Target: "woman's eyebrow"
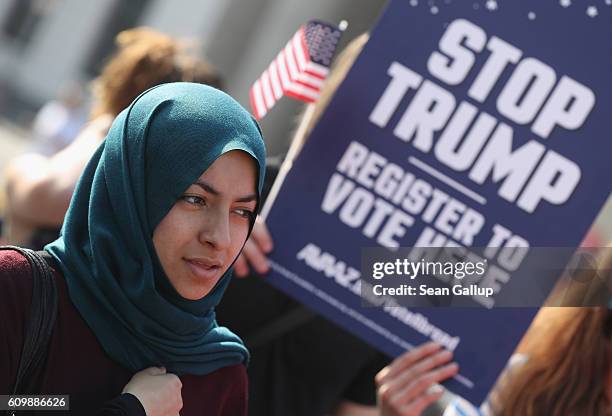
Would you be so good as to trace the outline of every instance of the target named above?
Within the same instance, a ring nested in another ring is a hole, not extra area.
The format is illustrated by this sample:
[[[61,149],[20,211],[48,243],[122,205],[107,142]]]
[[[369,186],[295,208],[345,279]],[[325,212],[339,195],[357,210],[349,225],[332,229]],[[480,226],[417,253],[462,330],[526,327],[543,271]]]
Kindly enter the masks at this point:
[[[200,187],[205,191],[213,195],[218,196],[222,194],[212,186],[204,181],[198,180],[200,181],[195,182],[194,185],[198,185]],[[256,201],[257,199],[257,195],[255,194],[252,194],[236,199],[236,202],[247,202]]]
[[[203,190],[211,194],[216,196],[220,195],[220,192],[215,189],[210,185],[203,181],[199,181],[201,180],[198,181],[193,184],[196,185],[200,186]]]

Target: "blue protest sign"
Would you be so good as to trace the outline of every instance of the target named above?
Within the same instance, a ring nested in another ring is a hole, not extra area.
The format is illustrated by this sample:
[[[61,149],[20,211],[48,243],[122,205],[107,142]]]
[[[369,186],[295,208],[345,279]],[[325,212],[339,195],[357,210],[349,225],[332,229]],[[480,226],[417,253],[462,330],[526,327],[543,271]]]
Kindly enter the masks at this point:
[[[506,293],[520,293],[514,274],[525,258],[517,248],[542,247],[577,247],[610,192],[610,132],[612,56],[604,43],[612,38],[612,6],[572,6],[570,2],[475,2],[447,1],[439,4],[402,0],[392,1],[289,172],[266,218],[275,241],[270,282],[393,356],[432,338],[454,351],[461,372],[447,386],[476,404],[481,403],[536,311],[532,308],[489,309]],[[486,247],[482,255],[496,275],[479,284],[492,289],[495,293],[480,302],[480,308],[409,308],[383,303],[378,307],[367,307],[362,304],[361,248],[379,246],[390,248],[440,246],[459,248]],[[551,275],[539,297],[541,302],[557,276]]]

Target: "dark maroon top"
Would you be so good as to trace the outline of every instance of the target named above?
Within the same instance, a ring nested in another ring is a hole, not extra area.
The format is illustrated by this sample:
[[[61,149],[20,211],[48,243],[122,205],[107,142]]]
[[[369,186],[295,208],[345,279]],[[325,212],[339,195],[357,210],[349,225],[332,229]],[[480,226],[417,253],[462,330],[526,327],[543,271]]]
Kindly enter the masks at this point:
[[[50,344],[47,365],[42,378],[42,392],[46,394],[69,394],[71,413],[94,415],[107,401],[118,397],[133,374],[112,360],[104,351],[91,330],[70,301],[65,280],[62,274],[54,270],[58,296],[58,313]],[[30,267],[25,257],[14,251],[0,251],[0,394],[9,394],[15,379],[23,342],[25,328],[30,314],[32,285]],[[247,378],[245,365],[240,364],[219,369],[205,376],[186,375],[180,377],[183,385],[182,390],[183,408],[180,414],[186,416],[206,415],[243,416],[247,415]]]

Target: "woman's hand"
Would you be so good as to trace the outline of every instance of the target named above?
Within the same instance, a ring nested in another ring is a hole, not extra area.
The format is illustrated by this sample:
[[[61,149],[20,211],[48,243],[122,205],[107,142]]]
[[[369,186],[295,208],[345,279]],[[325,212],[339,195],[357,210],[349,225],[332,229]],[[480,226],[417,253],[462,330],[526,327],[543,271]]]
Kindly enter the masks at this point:
[[[258,216],[256,220],[251,234],[238,258],[234,264],[234,275],[239,278],[247,277],[249,273],[249,265],[259,274],[266,274],[269,270],[269,264],[266,255],[273,249],[273,242],[270,234],[263,220]]]
[[[401,355],[388,366],[384,368],[376,375],[375,380],[377,387],[377,396],[379,411],[382,416],[418,416],[428,406],[443,395],[443,389],[437,383],[455,375],[458,371],[458,366],[455,362],[448,364],[452,357],[451,351],[442,350],[440,345],[435,343],[427,343]]]
[[[178,376],[166,373],[165,368],[154,367],[150,367],[135,374],[130,381],[124,388],[122,393],[129,393],[135,396],[140,402],[144,408],[147,416],[178,416],[183,405],[181,393],[182,384]]]

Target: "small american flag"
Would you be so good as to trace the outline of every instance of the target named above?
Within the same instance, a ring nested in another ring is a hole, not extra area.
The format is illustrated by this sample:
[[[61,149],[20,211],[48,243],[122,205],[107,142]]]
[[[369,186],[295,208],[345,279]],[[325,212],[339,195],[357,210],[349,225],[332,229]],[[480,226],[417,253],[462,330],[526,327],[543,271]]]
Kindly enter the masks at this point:
[[[252,86],[250,92],[250,101],[255,116],[259,121],[273,107],[277,100],[286,95],[301,101],[310,102],[316,101],[319,96],[323,82],[329,72],[331,62],[342,32],[338,27],[324,22],[313,20],[302,26]]]

